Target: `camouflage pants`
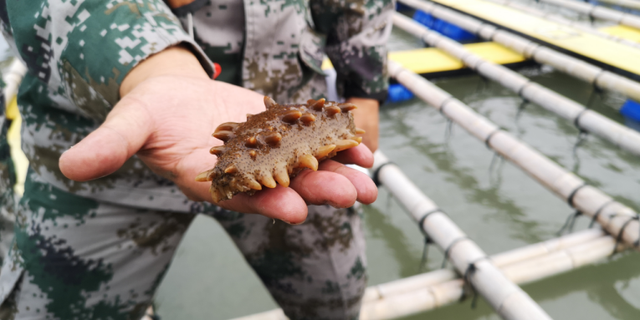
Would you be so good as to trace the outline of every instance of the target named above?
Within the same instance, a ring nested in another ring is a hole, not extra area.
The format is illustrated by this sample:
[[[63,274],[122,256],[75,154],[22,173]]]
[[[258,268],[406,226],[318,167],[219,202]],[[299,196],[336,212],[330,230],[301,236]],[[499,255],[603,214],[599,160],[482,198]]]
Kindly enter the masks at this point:
[[[140,319],[144,311],[151,302],[155,291],[170,263],[177,246],[194,217],[192,214],[134,209],[95,201],[64,192],[48,184],[27,178],[24,195],[19,204],[16,223],[14,244],[0,272],[0,319]],[[347,209],[338,210],[325,206],[312,206],[307,222],[299,226],[292,226],[260,216],[225,211],[212,206],[210,214],[218,220],[230,235],[270,292],[291,319],[357,319],[361,298],[366,285],[364,244],[359,217],[355,210]]]

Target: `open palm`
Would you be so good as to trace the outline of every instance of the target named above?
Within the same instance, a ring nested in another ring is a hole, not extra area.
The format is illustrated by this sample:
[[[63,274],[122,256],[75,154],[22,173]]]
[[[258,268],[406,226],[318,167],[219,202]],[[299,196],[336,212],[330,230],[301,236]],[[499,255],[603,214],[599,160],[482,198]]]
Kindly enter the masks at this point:
[[[60,168],[68,178],[79,181],[91,180],[115,172],[129,157],[136,154],[156,173],[175,182],[190,199],[198,201],[210,201],[209,184],[194,181],[197,174],[214,166],[216,157],[208,153],[211,147],[223,143],[210,136],[219,124],[230,121],[239,122],[245,121],[247,113],[254,114],[264,110],[263,97],[255,92],[236,86],[200,77],[168,75],[153,77],[141,82],[116,105],[100,127],[63,155],[60,160]],[[256,213],[294,223],[301,223],[306,217],[306,204],[330,204],[337,207],[351,206],[357,200],[364,203],[374,202],[378,192],[369,177],[332,160],[325,160],[317,172],[306,170],[293,179],[289,188],[279,187],[261,191],[252,196],[238,194],[233,199],[221,202],[220,206],[233,210],[248,213]],[[343,152],[335,158],[341,162],[372,166],[372,155],[366,147],[360,146]]]

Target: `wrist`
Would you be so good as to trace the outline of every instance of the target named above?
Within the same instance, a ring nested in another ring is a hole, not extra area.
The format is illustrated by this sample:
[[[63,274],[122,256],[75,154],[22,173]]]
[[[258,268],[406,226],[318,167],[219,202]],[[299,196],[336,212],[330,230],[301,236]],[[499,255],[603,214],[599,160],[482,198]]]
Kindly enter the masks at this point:
[[[147,79],[158,76],[165,76],[170,75],[209,78],[199,61],[193,53],[182,45],[177,45],[165,49],[162,51],[152,55],[147,58],[130,70],[121,83],[119,92],[121,97],[123,97],[135,88],[139,84]]]

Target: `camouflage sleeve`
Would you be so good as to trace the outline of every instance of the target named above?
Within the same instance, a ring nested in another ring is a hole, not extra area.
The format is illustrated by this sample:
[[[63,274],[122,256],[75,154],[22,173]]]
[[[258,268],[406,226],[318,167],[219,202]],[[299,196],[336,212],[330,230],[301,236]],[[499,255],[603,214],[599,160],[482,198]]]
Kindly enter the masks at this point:
[[[124,0],[96,1],[76,0],[72,1],[56,0],[32,0],[30,1],[7,1],[2,16],[7,19],[14,39],[16,48],[31,73],[43,82],[48,84],[51,93],[77,105],[81,105],[83,99],[96,101],[96,96],[105,102],[96,116],[102,118],[119,99],[119,86],[126,74],[141,61],[152,54],[179,43],[188,43],[207,72],[211,75],[213,70],[211,63],[201,50],[183,29],[180,23],[162,0],[142,0],[130,1]],[[66,101],[56,101],[63,108]]]
[[[387,54],[386,43],[391,31],[392,25],[391,21],[394,5],[394,0],[310,0],[311,12],[316,30],[326,35],[326,52],[337,72],[337,88],[339,93],[346,98],[355,97],[371,98],[381,101],[386,98],[388,83],[388,76],[386,70],[386,64]]]

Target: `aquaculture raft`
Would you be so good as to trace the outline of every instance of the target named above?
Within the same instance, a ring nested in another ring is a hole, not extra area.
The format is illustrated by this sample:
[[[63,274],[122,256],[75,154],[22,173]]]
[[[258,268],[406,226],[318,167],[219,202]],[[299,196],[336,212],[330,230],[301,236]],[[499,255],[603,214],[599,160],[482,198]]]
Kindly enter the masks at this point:
[[[394,79],[430,105],[438,109],[443,116],[459,125],[498,154],[518,167],[578,211],[606,230],[594,229],[579,232],[489,257],[484,256],[479,248],[452,256],[456,246],[475,246],[428,197],[421,193],[403,173],[380,152],[376,152],[376,162],[373,169],[374,179],[384,186],[417,222],[427,238],[435,242],[453,262],[455,270],[441,269],[368,288],[365,293],[360,319],[392,319],[432,309],[457,301],[473,288],[482,294],[502,318],[513,319],[548,318],[546,314],[525,296],[523,304],[514,303],[523,309],[537,310],[518,315],[505,311],[512,303],[494,303],[505,296],[500,294],[513,285],[506,282],[496,291],[484,290],[475,276],[480,263],[488,262],[488,268],[498,268],[507,279],[517,284],[533,281],[591,263],[629,247],[639,249],[640,225],[637,213],[613,199],[484,118],[463,103],[424,79],[430,73],[419,67],[425,61],[410,61],[420,57],[419,51],[439,49],[448,54],[450,58],[518,93],[525,102],[531,101],[559,114],[578,125],[588,113],[590,125],[601,122],[592,129],[605,138],[639,157],[638,133],[622,126],[558,94],[471,52],[469,44],[461,45],[421,26],[405,17],[395,15],[393,24],[417,36],[434,48],[414,50],[410,53],[390,53],[389,73]],[[492,40],[505,40],[527,57],[557,65],[568,73],[608,89],[617,89],[612,83],[623,83],[628,90],[614,90],[638,98],[638,83],[550,49],[542,47],[527,40],[472,19],[461,20],[458,13],[416,0],[401,0],[404,4],[413,5],[420,9],[427,7],[430,13],[444,20],[460,22],[463,28]],[[241,318],[235,320],[287,319],[280,309]],[[619,44],[632,48],[631,44],[621,40]],[[598,38],[606,39],[601,33]]]
[[[461,71],[467,68],[463,62],[439,48],[434,47],[390,52],[388,56],[390,60],[394,61],[406,68],[414,72],[429,78],[452,76]],[[529,60],[522,55],[498,43],[489,41],[489,42],[470,43],[463,45],[465,49],[485,59],[494,63],[511,67],[515,67],[532,64]],[[321,68],[325,71],[331,72],[333,67],[329,59],[325,59]]]
[[[434,2],[479,18],[506,29],[512,30],[539,41],[583,57],[596,63],[619,70],[631,78],[640,79],[640,50],[572,28],[521,12],[517,10],[487,1],[479,0],[434,0]]]
[[[413,0],[398,0],[402,3],[414,8],[431,14],[435,17],[456,25],[485,39],[497,42],[539,63],[551,65],[558,70],[594,85],[595,88],[617,92],[640,102],[640,83],[631,79],[609,71],[582,60],[573,57],[535,42],[472,17],[429,1]]]

